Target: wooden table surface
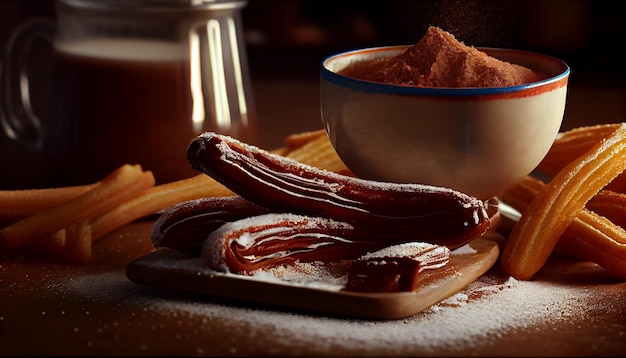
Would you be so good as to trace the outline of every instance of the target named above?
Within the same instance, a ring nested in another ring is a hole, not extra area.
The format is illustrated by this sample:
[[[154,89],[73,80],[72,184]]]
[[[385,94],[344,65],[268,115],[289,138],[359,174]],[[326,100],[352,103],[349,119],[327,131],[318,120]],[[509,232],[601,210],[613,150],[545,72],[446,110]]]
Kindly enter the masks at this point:
[[[93,261],[83,266],[68,266],[26,258],[0,257],[0,355],[317,355],[360,355],[381,356],[404,355],[582,355],[626,355],[626,284],[609,276],[593,265],[552,259],[533,282],[517,282],[503,275],[497,265],[484,277],[481,286],[469,289],[458,304],[448,302],[410,318],[398,321],[370,321],[292,311],[158,289],[133,283],[125,276],[125,267],[132,260],[153,251],[149,236],[152,221],[139,221],[122,228],[95,244]],[[264,80],[254,83],[263,144],[269,148],[280,146],[285,136],[291,133],[321,128],[317,81]],[[564,129],[585,124],[623,121],[626,117],[623,90],[591,87],[570,89]],[[486,303],[491,300],[497,302],[510,301],[506,309],[499,311]]]

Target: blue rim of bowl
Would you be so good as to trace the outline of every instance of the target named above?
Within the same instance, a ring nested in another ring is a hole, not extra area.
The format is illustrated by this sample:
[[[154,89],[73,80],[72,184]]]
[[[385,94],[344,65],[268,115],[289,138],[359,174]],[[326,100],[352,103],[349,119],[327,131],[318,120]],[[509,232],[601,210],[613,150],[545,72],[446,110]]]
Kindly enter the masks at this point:
[[[477,47],[479,50],[488,52],[493,51],[501,51],[529,56],[539,56],[563,67],[562,72],[545,80],[516,86],[500,87],[483,87],[479,88],[473,87],[437,87],[439,88],[388,84],[356,79],[337,74],[326,68],[326,63],[335,58],[366,51],[389,51],[398,50],[399,52],[411,46],[408,45],[399,45],[395,46],[386,46],[363,49],[358,49],[335,54],[322,59],[320,73],[321,78],[331,83],[363,92],[389,94],[431,96],[453,96],[457,97],[468,96],[485,96],[519,92],[543,86],[560,81],[569,76],[570,72],[570,67],[563,61],[554,57],[534,52],[512,49],[481,47]]]

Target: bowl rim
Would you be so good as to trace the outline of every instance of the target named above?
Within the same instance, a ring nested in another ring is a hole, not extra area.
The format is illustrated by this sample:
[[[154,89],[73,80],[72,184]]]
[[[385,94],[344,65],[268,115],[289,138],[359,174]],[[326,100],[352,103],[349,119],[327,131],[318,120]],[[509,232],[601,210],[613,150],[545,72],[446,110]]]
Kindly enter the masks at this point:
[[[570,72],[570,67],[563,61],[555,57],[535,52],[525,50],[490,47],[474,47],[490,55],[497,54],[507,54],[529,58],[533,57],[541,59],[559,67],[561,71],[557,74],[541,81],[521,85],[502,87],[423,87],[404,85],[389,84],[357,79],[337,74],[326,67],[332,61],[357,54],[375,52],[398,53],[414,45],[394,45],[392,46],[385,46],[362,48],[336,53],[323,59],[320,66],[320,75],[321,79],[340,86],[364,92],[373,93],[430,96],[454,96],[458,97],[473,96],[503,95],[526,91],[534,92],[539,87],[558,88],[566,85]]]

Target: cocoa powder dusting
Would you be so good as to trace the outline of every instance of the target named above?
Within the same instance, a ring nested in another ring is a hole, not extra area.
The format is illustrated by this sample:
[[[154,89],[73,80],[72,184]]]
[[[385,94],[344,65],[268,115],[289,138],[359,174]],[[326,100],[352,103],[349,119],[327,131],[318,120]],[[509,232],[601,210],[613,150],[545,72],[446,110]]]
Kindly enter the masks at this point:
[[[425,87],[503,87],[519,85],[540,81],[547,78],[545,74],[531,70],[522,66],[498,60],[475,48],[457,40],[453,35],[437,27],[431,26],[420,41],[400,54],[390,58],[378,59],[354,63],[339,71],[340,74],[350,77],[370,81],[391,84]]]

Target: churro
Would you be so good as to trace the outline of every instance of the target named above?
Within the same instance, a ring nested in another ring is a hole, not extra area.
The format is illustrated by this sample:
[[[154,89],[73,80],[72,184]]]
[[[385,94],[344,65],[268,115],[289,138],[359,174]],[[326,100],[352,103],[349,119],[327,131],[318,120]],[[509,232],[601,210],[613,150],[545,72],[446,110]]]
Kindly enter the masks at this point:
[[[596,144],[616,130],[621,124],[600,124],[575,128],[571,130],[559,133],[552,146],[547,154],[537,167],[541,171],[551,177],[553,177],[566,166],[574,160],[582,155]],[[607,189],[622,193],[626,193],[626,175],[618,175],[612,182],[607,185]]]
[[[626,249],[626,231],[616,223],[601,214],[608,207],[611,213],[621,202],[622,198],[614,193],[604,194],[601,190],[588,204],[600,197],[596,213],[587,209],[581,210],[559,239],[554,249],[555,252],[577,259],[596,263],[614,276],[626,279],[626,267],[625,263]],[[529,176],[523,179],[519,183],[503,192],[500,199],[520,212],[524,215],[528,206],[546,184],[540,180]],[[625,210],[622,205],[621,210]]]
[[[615,130],[585,153],[571,162],[543,187],[526,209],[519,222],[515,225],[502,253],[501,262],[503,269],[515,278],[525,280],[531,279],[542,267],[553,250],[561,236],[590,199],[617,176],[626,169],[626,122],[615,126]]]
[[[94,184],[56,188],[34,189],[14,190],[0,190],[0,225],[8,225],[22,219],[56,207],[66,203],[89,191],[100,184],[99,182]]]
[[[626,229],[626,194],[622,193],[617,193],[607,189],[603,189],[590,200],[587,204],[588,209],[608,218],[614,223]]]
[[[144,190],[155,185],[155,181],[151,172],[144,172],[139,165],[134,166],[126,164],[106,177],[101,184],[65,204],[18,221],[0,230],[0,252],[13,250],[60,230],[65,229],[73,225],[108,212],[117,206],[137,196]]]

